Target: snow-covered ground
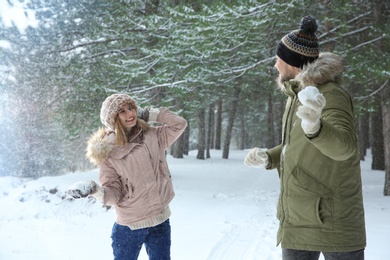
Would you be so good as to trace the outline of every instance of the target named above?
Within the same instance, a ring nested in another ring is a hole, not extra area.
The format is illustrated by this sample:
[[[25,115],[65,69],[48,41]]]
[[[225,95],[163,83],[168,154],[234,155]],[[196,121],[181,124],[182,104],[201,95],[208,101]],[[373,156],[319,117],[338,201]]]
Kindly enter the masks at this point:
[[[198,160],[194,151],[183,159],[168,158],[173,178],[176,196],[171,204],[172,248],[172,260],[266,260],[281,259],[281,248],[276,246],[276,235],[278,222],[275,216],[279,185],[276,171],[270,171],[248,168],[242,164],[247,151],[232,150],[228,160],[221,158],[221,151],[212,151],[212,159]],[[114,210],[104,208],[93,199],[70,200],[65,198],[65,190],[76,181],[92,179],[97,180],[97,170],[83,173],[72,173],[58,177],[47,177],[33,181],[21,180],[10,177],[0,177],[0,259],[9,260],[83,259],[88,260],[103,260],[112,259],[110,232],[115,218]],[[370,170],[371,157],[362,163],[362,171],[368,245],[366,249],[366,259],[371,260],[389,259],[390,251],[389,243],[390,225],[390,197],[383,197],[384,172]],[[148,259],[143,248],[139,259]]]

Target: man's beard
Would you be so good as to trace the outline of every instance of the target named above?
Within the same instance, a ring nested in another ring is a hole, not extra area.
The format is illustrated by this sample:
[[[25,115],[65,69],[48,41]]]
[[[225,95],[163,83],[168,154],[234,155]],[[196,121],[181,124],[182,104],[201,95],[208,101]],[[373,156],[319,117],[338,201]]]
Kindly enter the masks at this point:
[[[284,82],[288,81],[294,78],[291,73],[288,73],[284,75],[280,74],[279,75],[276,80],[278,86],[281,91],[284,92],[285,89]]]

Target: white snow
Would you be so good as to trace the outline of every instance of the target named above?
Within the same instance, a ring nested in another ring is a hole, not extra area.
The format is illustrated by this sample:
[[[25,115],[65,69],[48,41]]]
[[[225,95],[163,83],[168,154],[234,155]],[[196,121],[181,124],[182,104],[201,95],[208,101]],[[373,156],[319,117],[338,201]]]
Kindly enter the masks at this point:
[[[0,16],[5,26],[9,27],[14,24],[23,32],[29,26],[37,27],[38,22],[35,18],[35,12],[31,10],[26,8],[29,1],[12,1],[12,5],[9,4],[10,1],[0,1]],[[1,47],[1,42],[0,45]]]
[[[221,151],[212,151],[212,159],[197,160],[195,150],[183,159],[168,158],[173,178],[176,195],[171,204],[172,248],[172,260],[266,260],[281,259],[281,248],[276,246],[276,235],[278,224],[276,217],[276,204],[279,191],[279,184],[277,172],[244,167],[243,161],[248,151],[232,150],[228,160],[221,158]],[[31,181],[8,177],[0,177],[0,259],[10,260],[83,259],[103,260],[112,259],[111,242],[110,236],[115,217],[114,210],[103,208],[100,203],[90,198],[71,200],[64,199],[66,189],[76,182],[84,180],[97,180],[97,170],[83,173],[72,173],[58,177],[47,177]],[[367,240],[366,259],[388,259],[390,252],[388,237],[390,230],[390,197],[383,196],[384,172],[370,170],[371,160],[370,155],[362,164],[363,189],[366,218]],[[139,259],[147,259],[144,247]]]

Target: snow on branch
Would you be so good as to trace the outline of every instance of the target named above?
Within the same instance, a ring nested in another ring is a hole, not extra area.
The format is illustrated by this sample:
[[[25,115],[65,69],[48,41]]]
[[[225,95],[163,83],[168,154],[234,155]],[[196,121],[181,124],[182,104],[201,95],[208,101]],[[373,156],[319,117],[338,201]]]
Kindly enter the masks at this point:
[[[110,50],[102,52],[89,56],[88,58],[90,59],[95,58],[100,56],[104,56],[110,54],[118,53],[123,56],[127,56],[126,55],[122,50]],[[135,48],[134,49],[135,51]]]
[[[61,51],[59,52],[66,52],[74,50],[78,48],[82,48],[83,47],[97,44],[108,43],[113,41],[117,41],[121,39],[122,38],[114,38],[112,39],[107,39],[92,41],[84,43],[81,43],[68,48]]]
[[[239,73],[242,75],[248,70],[252,69],[263,63],[265,63],[274,59],[274,57],[271,57],[264,59],[250,65],[245,67],[235,67],[217,72],[214,73],[215,76],[218,76],[230,74]]]
[[[185,83],[188,81],[186,80],[182,80],[180,81],[169,83],[160,84],[148,87],[146,87],[146,86],[134,89],[132,89],[132,93],[136,93],[137,94],[152,90],[153,89],[161,88],[166,87],[175,87],[173,86],[180,84]]]
[[[251,16],[259,14],[264,15],[264,8],[268,6],[269,5],[271,4],[269,3],[265,3],[267,4],[263,4],[259,6],[252,8],[249,9],[247,13],[245,13],[241,14],[242,17],[249,16]]]

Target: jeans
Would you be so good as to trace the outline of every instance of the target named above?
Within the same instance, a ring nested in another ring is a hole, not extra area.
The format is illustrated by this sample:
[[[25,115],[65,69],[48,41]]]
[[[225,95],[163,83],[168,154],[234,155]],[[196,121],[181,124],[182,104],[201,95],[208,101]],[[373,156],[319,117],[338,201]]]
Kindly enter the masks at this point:
[[[112,230],[112,246],[115,260],[136,260],[138,257],[143,244],[145,244],[145,247],[150,260],[170,260],[171,234],[171,229],[169,220],[166,221],[154,227],[145,228],[136,230],[131,230],[129,227],[120,225],[115,223]]]
[[[285,260],[318,260],[321,252],[312,251],[297,250],[289,249],[282,249],[282,259]],[[322,252],[324,256],[325,260],[364,260],[364,249],[359,250],[350,252]]]

